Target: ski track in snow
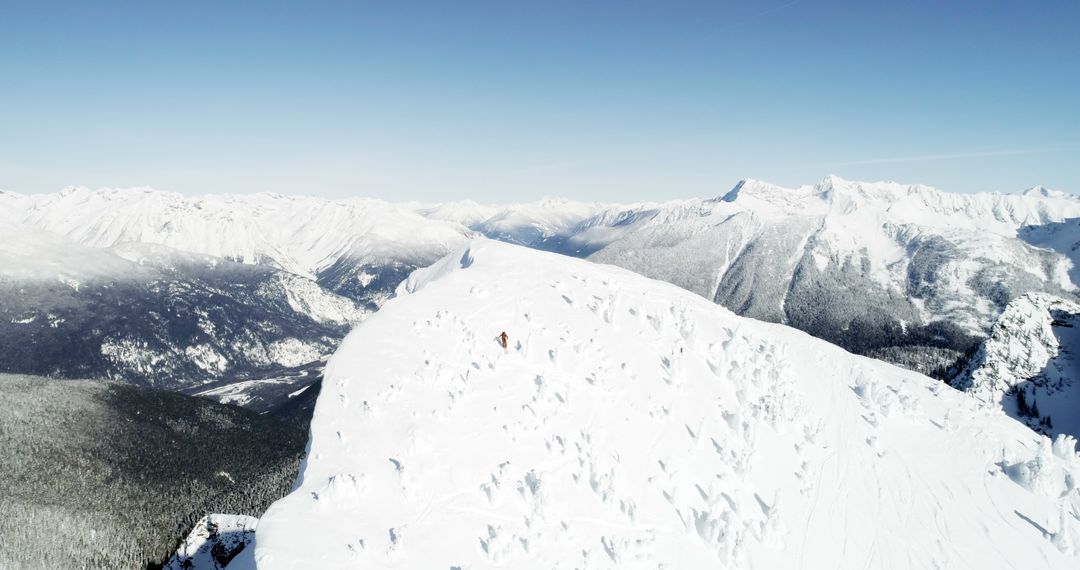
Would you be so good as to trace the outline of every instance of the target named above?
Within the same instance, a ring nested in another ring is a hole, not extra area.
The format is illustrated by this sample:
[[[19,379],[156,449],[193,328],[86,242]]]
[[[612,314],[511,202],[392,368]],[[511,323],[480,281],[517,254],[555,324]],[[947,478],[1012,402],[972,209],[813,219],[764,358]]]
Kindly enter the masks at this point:
[[[1080,474],[1076,452],[1040,450],[1038,437],[998,412],[974,406],[968,398],[919,375],[847,353],[792,329],[743,319],[684,291],[615,269],[482,240],[409,278],[395,299],[350,335],[329,364],[313,422],[310,452],[293,493],[272,507],[259,524],[255,560],[260,568],[434,567],[641,568],[737,567],[742,568],[1009,568],[1043,561],[1047,567],[1076,568],[1073,546],[1080,538],[1080,499],[1069,478]],[[1041,490],[1028,489],[1008,469],[1033,460],[1048,478]],[[495,341],[500,329],[511,335],[507,350]]]

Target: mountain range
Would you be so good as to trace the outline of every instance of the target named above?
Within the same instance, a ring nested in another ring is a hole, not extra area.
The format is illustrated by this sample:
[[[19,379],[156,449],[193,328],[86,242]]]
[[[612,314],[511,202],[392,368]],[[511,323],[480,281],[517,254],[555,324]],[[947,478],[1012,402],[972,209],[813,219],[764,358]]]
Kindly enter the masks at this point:
[[[787,324],[848,349],[946,379],[960,370],[1010,301],[1032,291],[1074,298],[1080,199],[1040,187],[1014,194],[953,194],[922,185],[852,182],[831,176],[816,184],[791,189],[747,179],[716,198],[619,205],[575,202],[550,198],[527,204],[491,205],[465,201],[441,204],[393,203],[371,199],[332,200],[271,194],[188,196],[146,188],[90,190],[78,187],[47,195],[0,194],[0,222],[7,244],[0,247],[0,339],[0,370],[66,377],[98,376],[178,389],[261,378],[296,378],[288,370],[324,359],[350,327],[380,307],[408,275],[477,235],[615,265],[685,288],[745,316]],[[252,391],[268,383],[247,383]]]

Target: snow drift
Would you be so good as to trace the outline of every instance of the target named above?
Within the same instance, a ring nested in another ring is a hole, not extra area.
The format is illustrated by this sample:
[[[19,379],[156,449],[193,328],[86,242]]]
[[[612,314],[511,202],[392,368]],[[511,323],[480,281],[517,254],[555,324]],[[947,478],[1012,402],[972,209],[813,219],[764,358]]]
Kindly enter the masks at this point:
[[[481,239],[412,275],[383,309],[352,332],[329,363],[311,427],[310,452],[292,493],[272,506],[258,524],[254,557],[259,568],[647,567],[836,568],[1076,567],[1080,533],[1080,458],[1070,437],[1051,443],[1014,420],[932,379],[849,353],[790,328],[745,319],[684,290],[605,266]],[[505,351],[494,339],[504,329],[511,338]]]

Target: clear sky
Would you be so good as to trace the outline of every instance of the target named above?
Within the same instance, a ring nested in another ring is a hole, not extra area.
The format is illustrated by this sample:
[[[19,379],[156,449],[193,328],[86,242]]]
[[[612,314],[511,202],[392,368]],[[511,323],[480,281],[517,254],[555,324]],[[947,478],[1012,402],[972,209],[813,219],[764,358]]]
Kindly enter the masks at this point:
[[[921,182],[956,191],[1014,191],[1038,184],[1080,194],[1080,3],[1072,0],[849,2],[826,0],[731,2],[620,1],[242,2],[6,2],[0,12],[0,188],[23,192],[52,192],[66,185],[109,186],[147,185],[187,193],[271,191],[336,197],[362,195],[394,199],[507,201],[554,195],[590,200],[629,200],[718,195],[747,176],[786,185],[816,182],[829,173],[852,179]]]

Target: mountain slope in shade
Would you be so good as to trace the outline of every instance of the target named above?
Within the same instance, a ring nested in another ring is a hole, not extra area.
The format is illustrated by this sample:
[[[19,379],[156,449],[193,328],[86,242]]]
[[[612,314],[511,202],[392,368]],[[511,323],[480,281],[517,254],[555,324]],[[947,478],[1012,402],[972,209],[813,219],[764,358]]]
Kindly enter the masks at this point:
[[[52,234],[9,225],[0,226],[0,370],[72,378],[114,378],[137,384],[176,388],[242,375],[285,369],[315,361],[331,352],[352,324],[367,316],[367,311],[349,299],[327,292],[310,279],[267,267],[242,264],[145,244],[128,244],[108,249],[88,248]]]
[[[745,319],[684,290],[613,268],[489,241],[477,241],[409,277],[383,309],[352,332],[329,363],[312,422],[310,447],[294,491],[269,509],[259,522],[253,561],[260,569],[349,567],[690,568],[718,566],[768,568],[951,568],[1076,567],[1080,532],[1080,458],[1070,437],[1051,443],[1012,419],[924,376],[854,355],[790,328]],[[505,350],[494,339],[504,329],[510,336]]]
[[[991,405],[1000,405],[1010,414],[1040,431],[1052,435],[1063,433],[1080,437],[1080,361],[1076,352],[1080,349],[1080,304],[1046,294],[1028,294],[1012,302],[1003,313],[967,367],[954,382],[957,387],[970,393],[978,399]]]

